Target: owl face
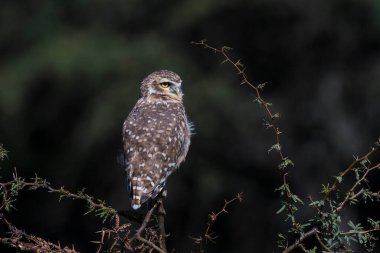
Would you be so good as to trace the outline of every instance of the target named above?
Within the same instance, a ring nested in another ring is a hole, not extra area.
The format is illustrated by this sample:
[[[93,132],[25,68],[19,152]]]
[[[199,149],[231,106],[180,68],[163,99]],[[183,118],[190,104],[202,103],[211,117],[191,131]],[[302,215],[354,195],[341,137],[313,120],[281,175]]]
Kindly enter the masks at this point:
[[[144,97],[158,96],[162,98],[163,97],[176,100],[182,100],[183,94],[181,88],[182,79],[175,73],[167,70],[160,70],[153,73],[149,75],[142,81],[141,88],[141,95]]]

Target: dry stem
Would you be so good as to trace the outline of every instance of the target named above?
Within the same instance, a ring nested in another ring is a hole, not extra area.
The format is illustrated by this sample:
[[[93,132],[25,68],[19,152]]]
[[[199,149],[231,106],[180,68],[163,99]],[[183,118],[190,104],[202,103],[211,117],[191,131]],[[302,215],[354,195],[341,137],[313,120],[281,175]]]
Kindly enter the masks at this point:
[[[47,241],[39,237],[32,235],[30,235],[17,228],[7,220],[3,218],[1,218],[6,224],[11,235],[10,237],[0,237],[0,241],[1,243],[17,249],[20,251],[29,252],[44,252],[67,253],[80,253],[73,248],[66,247],[62,248],[59,244],[55,244]]]
[[[202,242],[206,242],[206,244],[208,240],[214,244],[217,237],[211,230],[212,227],[222,213],[228,213],[227,208],[230,204],[236,201],[242,202],[243,198],[243,192],[239,193],[233,198],[229,200],[224,200],[224,204],[222,208],[217,212],[211,212],[211,214],[209,214],[209,221],[205,230],[203,234],[197,237],[194,237],[190,236],[191,239],[193,239],[195,244],[199,244],[201,249],[202,249]]]

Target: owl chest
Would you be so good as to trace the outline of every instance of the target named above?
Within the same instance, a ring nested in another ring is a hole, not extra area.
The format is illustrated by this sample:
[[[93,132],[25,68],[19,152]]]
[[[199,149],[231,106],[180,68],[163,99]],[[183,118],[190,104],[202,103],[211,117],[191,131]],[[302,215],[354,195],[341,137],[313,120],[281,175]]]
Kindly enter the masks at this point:
[[[183,112],[180,108],[175,106],[171,107],[166,105],[152,105],[148,106],[142,106],[133,111],[129,118],[130,132],[129,141],[141,146],[150,145],[157,146],[167,146],[175,142],[182,142],[185,137],[185,116]]]

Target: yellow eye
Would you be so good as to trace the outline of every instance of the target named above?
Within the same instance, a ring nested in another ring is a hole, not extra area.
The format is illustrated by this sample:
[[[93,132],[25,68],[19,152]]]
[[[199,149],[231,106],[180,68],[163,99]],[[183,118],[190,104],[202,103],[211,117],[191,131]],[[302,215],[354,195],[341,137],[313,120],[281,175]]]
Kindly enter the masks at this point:
[[[168,88],[170,85],[170,83],[166,82],[162,82],[164,83],[160,83],[161,87],[164,88]]]

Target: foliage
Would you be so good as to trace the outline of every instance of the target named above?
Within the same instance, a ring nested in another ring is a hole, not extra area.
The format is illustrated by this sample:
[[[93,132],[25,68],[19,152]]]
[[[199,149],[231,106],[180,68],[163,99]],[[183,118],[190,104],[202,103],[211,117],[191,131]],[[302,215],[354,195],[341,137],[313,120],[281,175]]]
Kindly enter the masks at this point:
[[[166,245],[166,236],[164,221],[165,213],[162,196],[157,200],[144,216],[140,216],[133,212],[125,211],[118,211],[107,205],[105,201],[96,198],[85,193],[85,188],[75,193],[70,192],[63,187],[57,188],[52,187],[50,183],[44,179],[37,176],[28,180],[17,175],[17,171],[15,170],[10,181],[0,180],[0,195],[2,198],[0,209],[0,219],[8,228],[7,236],[0,235],[0,244],[4,244],[22,251],[31,252],[47,252],[70,253],[79,253],[74,247],[63,247],[59,244],[54,244],[43,238],[28,234],[14,226],[9,220],[5,218],[12,210],[16,210],[15,205],[17,198],[23,190],[30,191],[41,189],[49,193],[58,194],[59,201],[66,198],[73,200],[81,200],[85,202],[87,207],[85,214],[92,214],[101,219],[103,223],[107,223],[108,227],[104,227],[99,231],[100,239],[92,242],[98,245],[97,252],[108,252],[112,253],[127,252],[151,252],[154,250],[161,253],[167,252]],[[210,231],[212,226],[222,213],[227,213],[226,207],[237,200],[242,201],[242,193],[240,193],[234,198],[225,202],[223,207],[219,212],[210,214],[210,221],[203,235],[198,238],[192,238],[195,244],[199,246],[200,253],[203,252],[202,240],[215,242],[216,237]],[[120,215],[125,216],[127,222],[120,225]],[[110,219],[113,223],[108,222]],[[133,232],[136,227],[136,232]]]
[[[245,69],[240,59],[234,61],[228,52],[233,48],[223,46],[219,49],[209,45],[204,39],[200,41],[192,43],[210,50],[223,57],[222,63],[227,63],[231,64],[241,78],[241,84],[247,85],[254,90],[255,100],[265,113],[264,125],[267,129],[271,130],[274,136],[275,142],[269,149],[268,152],[275,151],[279,154],[280,158],[279,168],[283,178],[283,183],[275,191],[280,192],[281,199],[281,206],[276,213],[278,214],[285,213],[285,221],[290,221],[290,227],[288,230],[288,236],[295,236],[299,238],[291,245],[287,236],[283,234],[278,234],[278,247],[283,249],[283,253],[291,252],[297,248],[301,248],[305,252],[315,252],[319,248],[324,252],[353,252],[353,243],[360,243],[368,252],[372,252],[376,245],[373,241],[377,240],[374,233],[380,231],[380,221],[367,217],[367,225],[357,224],[350,220],[346,223],[350,229],[348,231],[344,230],[345,225],[342,220],[343,211],[350,205],[354,205],[360,202],[365,205],[369,201],[380,201],[380,192],[373,192],[371,184],[369,179],[369,175],[380,171],[380,161],[373,163],[370,159],[380,148],[380,138],[375,144],[368,153],[361,157],[354,157],[354,161],[342,172],[337,176],[332,184],[322,185],[321,198],[317,200],[313,200],[310,196],[310,204],[306,206],[302,200],[291,189],[286,179],[288,173],[286,169],[294,164],[288,157],[284,156],[280,140],[280,136],[281,132],[274,119],[279,118],[279,114],[272,112],[271,108],[272,104],[266,101],[261,94],[265,84],[254,85],[248,78]],[[314,209],[315,216],[303,222],[297,220],[297,212],[306,212],[306,209],[310,207]],[[342,182],[347,178],[350,173],[355,175],[351,188],[347,190],[342,189]],[[318,245],[312,244],[310,249],[306,249],[308,245],[304,242],[309,236],[313,236],[317,239]]]
[[[0,160],[4,160],[7,156],[8,151],[4,149],[2,145],[0,145]]]

